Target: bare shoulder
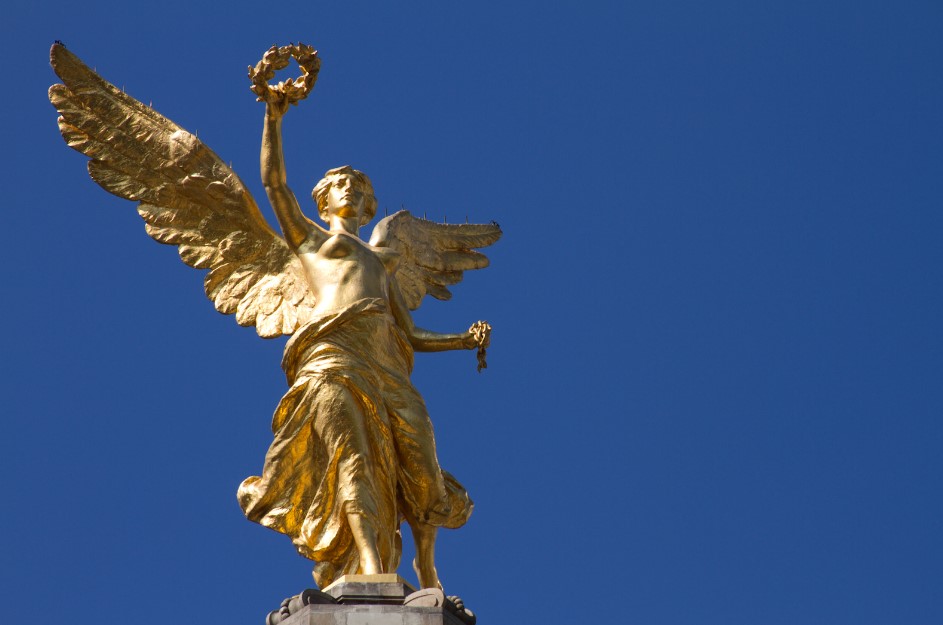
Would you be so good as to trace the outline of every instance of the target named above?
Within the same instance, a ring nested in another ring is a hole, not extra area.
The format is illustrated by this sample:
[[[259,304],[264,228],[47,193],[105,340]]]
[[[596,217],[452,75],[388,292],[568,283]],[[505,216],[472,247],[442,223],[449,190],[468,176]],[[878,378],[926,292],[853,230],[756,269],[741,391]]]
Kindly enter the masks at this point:
[[[401,253],[388,247],[378,247],[368,244],[365,245],[378,257],[390,275],[394,273],[398,267],[402,257]]]
[[[295,248],[296,252],[317,252],[321,247],[330,237],[330,233],[312,220],[304,216],[305,228],[305,236]]]

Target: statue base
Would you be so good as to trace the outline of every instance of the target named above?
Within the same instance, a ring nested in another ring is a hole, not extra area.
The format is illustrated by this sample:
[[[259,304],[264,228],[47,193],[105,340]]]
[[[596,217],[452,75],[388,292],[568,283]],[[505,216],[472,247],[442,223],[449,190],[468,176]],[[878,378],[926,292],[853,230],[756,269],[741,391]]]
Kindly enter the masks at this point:
[[[402,578],[394,574],[377,575],[344,575],[322,591],[310,589],[283,601],[280,609],[269,614],[265,625],[475,625],[476,618],[473,613],[465,608],[459,599],[446,597],[439,589],[425,589],[417,591]]]
[[[332,596],[340,603],[346,605],[397,605],[402,606],[406,597],[417,591],[406,580],[396,574],[379,574],[375,575],[343,575],[321,591]]]

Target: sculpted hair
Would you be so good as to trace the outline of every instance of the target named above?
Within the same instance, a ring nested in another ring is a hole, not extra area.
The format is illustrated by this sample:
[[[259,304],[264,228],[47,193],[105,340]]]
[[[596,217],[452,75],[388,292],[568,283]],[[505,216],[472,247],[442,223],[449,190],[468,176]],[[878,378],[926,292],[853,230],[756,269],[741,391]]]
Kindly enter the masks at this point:
[[[328,190],[336,178],[342,175],[351,176],[361,188],[365,196],[363,216],[360,225],[364,226],[372,220],[377,210],[377,202],[371,182],[363,172],[356,170],[348,165],[328,170],[312,191],[312,197],[316,203],[322,220],[326,221],[325,214]]]

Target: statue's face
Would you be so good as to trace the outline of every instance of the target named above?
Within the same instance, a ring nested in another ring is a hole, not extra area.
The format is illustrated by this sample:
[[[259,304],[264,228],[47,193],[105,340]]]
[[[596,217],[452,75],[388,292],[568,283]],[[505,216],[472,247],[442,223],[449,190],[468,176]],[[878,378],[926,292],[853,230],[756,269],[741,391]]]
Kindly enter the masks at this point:
[[[335,177],[332,181],[327,194],[326,208],[328,215],[336,215],[346,218],[359,218],[363,215],[366,198],[362,188],[357,179],[349,175],[342,174]]]

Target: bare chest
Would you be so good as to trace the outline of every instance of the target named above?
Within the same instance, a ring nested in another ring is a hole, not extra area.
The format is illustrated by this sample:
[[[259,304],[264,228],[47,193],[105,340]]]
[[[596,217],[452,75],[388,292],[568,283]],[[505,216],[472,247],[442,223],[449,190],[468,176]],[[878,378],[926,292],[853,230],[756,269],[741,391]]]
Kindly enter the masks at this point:
[[[316,243],[304,244],[298,249],[298,255],[304,267],[309,281],[316,292],[343,285],[354,287],[359,292],[366,294],[374,294],[385,293],[388,274],[395,266],[399,255],[392,251],[371,247],[353,236],[344,234],[333,234],[318,245]]]

